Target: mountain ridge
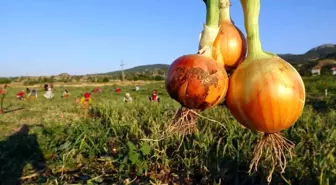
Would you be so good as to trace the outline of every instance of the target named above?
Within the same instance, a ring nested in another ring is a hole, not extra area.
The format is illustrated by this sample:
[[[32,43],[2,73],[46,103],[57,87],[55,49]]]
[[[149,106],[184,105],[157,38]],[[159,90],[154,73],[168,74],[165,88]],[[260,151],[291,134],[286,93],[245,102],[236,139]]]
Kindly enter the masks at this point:
[[[334,66],[336,61],[336,44],[329,44],[323,44],[310,49],[306,52],[301,54],[294,54],[290,53],[282,54],[277,54],[282,58],[291,64],[299,71],[301,75],[307,75],[311,74],[311,69],[315,67],[322,68],[326,66]],[[170,64],[163,64],[158,63],[156,64],[152,64],[136,66],[131,68],[125,69],[124,72],[127,80],[146,79],[160,79],[164,78],[169,68]],[[73,75],[66,72],[51,76],[35,76],[7,77],[10,78],[30,79],[41,78],[53,78],[57,80],[62,79],[79,79],[84,81],[90,78],[98,78],[102,76],[107,77],[110,79],[120,79],[121,74],[121,70],[117,70],[115,71],[91,74]]]
[[[307,64],[310,62],[315,62],[319,60],[328,59],[336,59],[336,44],[322,44],[307,51],[307,52],[300,54],[294,54],[290,53],[282,54],[276,54],[285,60],[293,65],[297,65],[301,64],[302,65]],[[139,73],[144,72],[144,70],[150,71],[151,70],[158,70],[158,69],[167,71],[170,65],[168,64],[150,64],[148,65],[143,65],[134,67],[127,69],[124,70],[125,74],[130,73]],[[113,71],[104,73],[94,74],[97,75],[111,75],[120,74],[122,70],[116,70],[118,71]]]

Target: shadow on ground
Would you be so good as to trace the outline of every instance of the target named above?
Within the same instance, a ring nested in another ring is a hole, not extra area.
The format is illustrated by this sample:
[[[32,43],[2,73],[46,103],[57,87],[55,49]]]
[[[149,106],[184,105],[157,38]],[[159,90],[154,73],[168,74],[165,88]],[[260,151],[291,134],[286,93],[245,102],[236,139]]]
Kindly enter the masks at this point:
[[[30,164],[32,169],[38,172],[42,172],[46,169],[46,163],[44,157],[37,141],[37,138],[35,134],[29,134],[29,125],[22,125],[18,130],[18,131],[11,135],[5,140],[0,142],[0,174],[1,184],[11,185],[14,184],[21,184],[20,178],[22,174],[24,167],[28,164]]]
[[[6,109],[5,110],[3,114],[10,113],[10,112],[14,112],[25,109],[22,107],[19,108],[11,109],[10,110]]]

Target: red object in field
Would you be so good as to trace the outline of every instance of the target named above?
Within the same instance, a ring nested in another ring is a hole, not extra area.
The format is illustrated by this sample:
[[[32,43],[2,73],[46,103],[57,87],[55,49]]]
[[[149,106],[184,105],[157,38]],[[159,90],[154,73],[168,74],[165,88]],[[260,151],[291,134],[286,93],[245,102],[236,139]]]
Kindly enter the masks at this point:
[[[160,101],[160,97],[158,95],[156,90],[153,90],[152,93],[153,94],[149,97],[150,101],[155,102],[159,102]]]
[[[115,91],[115,92],[120,93],[121,91],[120,87],[119,89],[118,87]]]
[[[157,95],[155,94],[156,95],[152,95],[152,101],[157,101]]]
[[[101,88],[99,87],[98,87],[93,90],[92,91],[92,92],[97,93],[97,92],[101,92]]]
[[[24,97],[24,92],[22,91],[16,94],[18,95],[15,96],[20,97]]]
[[[86,99],[90,98],[91,94],[90,96],[90,93],[86,92],[84,95],[84,96]]]
[[[0,94],[3,95],[6,93],[5,89],[0,89]]]

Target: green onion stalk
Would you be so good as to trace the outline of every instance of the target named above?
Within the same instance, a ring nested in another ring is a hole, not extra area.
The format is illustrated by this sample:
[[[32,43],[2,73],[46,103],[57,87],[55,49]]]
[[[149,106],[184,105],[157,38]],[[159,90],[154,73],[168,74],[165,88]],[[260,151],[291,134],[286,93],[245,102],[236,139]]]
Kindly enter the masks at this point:
[[[233,23],[232,22],[230,15],[230,7],[231,5],[230,0],[219,0],[219,13],[220,11],[219,15],[220,15],[219,21],[220,23],[225,21]]]
[[[247,36],[248,54],[245,60],[247,62],[252,61],[256,59],[260,60],[261,59],[266,59],[270,58],[277,57],[275,54],[263,51],[259,34],[259,24],[260,4],[260,0],[241,0],[241,4],[243,9],[244,15],[244,23],[246,31]]]
[[[213,56],[212,55],[212,50],[213,42],[214,42],[219,31],[219,0],[202,0],[205,2],[206,6],[206,22],[203,26],[203,31],[201,32],[199,44],[199,53],[209,57]]]

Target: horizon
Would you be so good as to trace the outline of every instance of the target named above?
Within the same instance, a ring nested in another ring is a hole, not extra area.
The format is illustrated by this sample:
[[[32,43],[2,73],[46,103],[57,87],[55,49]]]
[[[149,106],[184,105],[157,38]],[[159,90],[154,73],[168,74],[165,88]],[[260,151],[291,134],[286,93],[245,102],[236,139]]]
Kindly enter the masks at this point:
[[[121,72],[121,69],[117,69],[119,70],[104,72],[95,73],[85,74],[73,74],[66,72],[61,72],[57,74],[45,75],[31,75],[25,76],[27,75],[13,76],[0,76],[0,78],[9,78],[26,77],[43,77],[58,76],[64,74],[66,74],[72,76],[78,76],[95,75],[105,75],[107,73]],[[155,64],[147,64],[135,66],[129,68],[125,68],[124,71],[125,71],[138,67],[146,66],[163,65],[168,65],[168,66],[171,64],[162,64],[159,63]]]
[[[0,25],[0,61],[2,65],[0,71],[0,77],[37,76],[45,76],[58,75],[62,73],[68,73],[72,75],[81,75],[112,72],[120,70],[120,61],[124,61],[127,69],[143,65],[165,64],[169,65],[178,57],[182,55],[197,52],[199,35],[205,22],[205,6],[202,0],[194,1],[158,1],[152,0],[144,2],[133,1],[131,5],[125,1],[115,2],[104,0],[92,2],[88,0],[58,1],[45,1],[39,0],[29,1],[2,0],[0,4],[0,22],[5,23]],[[260,25],[260,34],[264,50],[279,54],[302,54],[315,47],[329,43],[336,44],[336,24],[331,24],[328,18],[336,17],[336,1],[326,0],[322,3],[313,0],[305,1],[301,0],[289,1],[262,1],[259,21]],[[237,27],[246,35],[243,19],[242,9],[239,1],[231,1],[231,16]]]

